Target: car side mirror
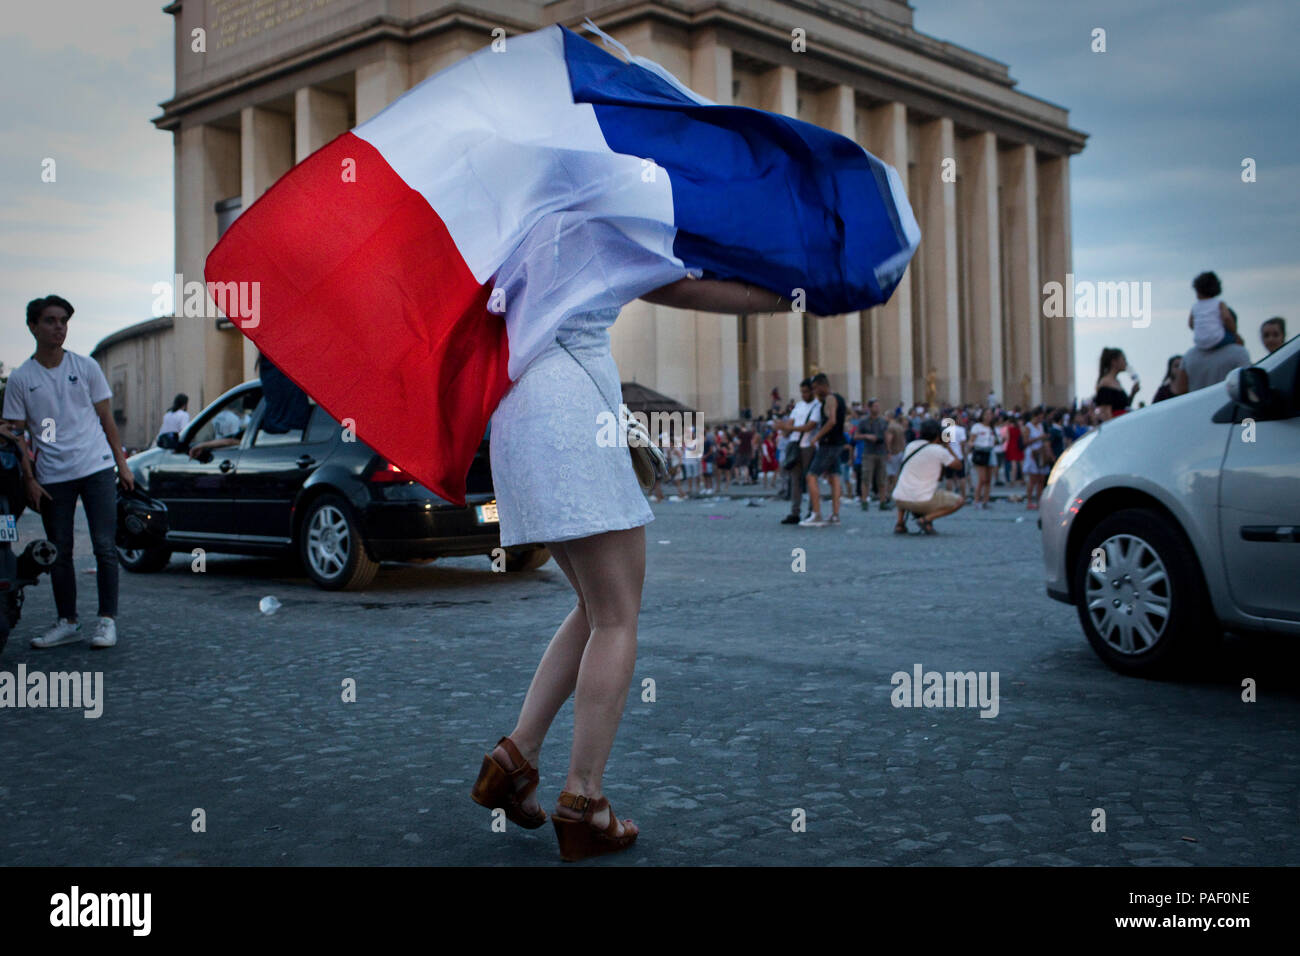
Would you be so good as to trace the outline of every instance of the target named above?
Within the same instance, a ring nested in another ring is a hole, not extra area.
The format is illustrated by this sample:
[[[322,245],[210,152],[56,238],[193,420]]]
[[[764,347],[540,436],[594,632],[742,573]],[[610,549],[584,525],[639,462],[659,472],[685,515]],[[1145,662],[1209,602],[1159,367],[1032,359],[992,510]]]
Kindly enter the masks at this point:
[[[1225,387],[1232,401],[1252,411],[1259,412],[1268,410],[1272,406],[1274,397],[1270,385],[1267,371],[1255,365],[1233,370],[1225,379]]]

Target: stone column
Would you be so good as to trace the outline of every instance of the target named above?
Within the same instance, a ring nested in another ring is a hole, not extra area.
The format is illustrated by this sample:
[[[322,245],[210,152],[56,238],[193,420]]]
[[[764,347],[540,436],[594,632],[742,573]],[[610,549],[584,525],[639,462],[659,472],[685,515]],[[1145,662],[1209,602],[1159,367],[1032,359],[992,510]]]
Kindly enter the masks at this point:
[[[757,315],[751,317],[753,333],[756,337],[755,350],[757,365],[751,377],[751,392],[755,400],[761,399],[760,407],[764,407],[772,388],[777,386],[784,400],[798,395],[798,383],[804,377],[802,316],[790,313],[775,315]]]
[[[694,312],[696,383],[694,397],[695,409],[711,421],[736,417],[741,407],[747,405],[757,410],[767,408],[766,392],[753,387],[754,368],[748,369],[751,384],[750,395],[739,395],[740,378],[737,316],[712,313]],[[733,73],[731,49],[720,42],[714,30],[706,29],[694,35],[690,55],[690,84],[692,89],[721,105],[730,105],[732,101]],[[691,404],[687,395],[678,399]]]
[[[806,361],[803,344],[803,313],[788,312],[774,315],[755,315],[753,325],[757,339],[758,367],[751,379],[753,396],[762,397],[762,405],[773,387],[779,388],[783,397],[798,394],[798,382],[803,378]],[[788,66],[776,66],[762,74],[759,79],[760,108],[792,117],[797,115],[798,86],[796,69]],[[793,289],[784,291],[786,298],[792,298]]]
[[[905,274],[888,303],[871,311],[877,364],[874,390],[883,405],[891,407],[900,400],[906,405],[915,402],[912,338],[912,296],[910,275]],[[909,182],[908,169],[909,154],[906,107],[900,103],[888,103],[868,110],[865,147],[883,161],[895,167],[911,199],[915,198]],[[923,226],[923,244],[933,241],[925,232]]]
[[[737,417],[740,406],[736,317],[654,305],[638,301],[625,306],[610,333],[614,357],[625,380],[635,380],[680,401],[712,420]],[[719,43],[713,30],[707,30],[694,37],[691,48],[682,50],[660,41],[647,22],[616,32],[616,38],[636,54],[650,57],[688,80],[692,88],[718,103],[729,104],[731,100],[731,49]]]
[[[356,121],[358,125],[381,111],[408,88],[408,65],[406,50],[396,43],[388,42],[380,46],[376,60],[355,70],[355,87]]]
[[[1008,318],[1004,403],[1013,406],[1024,401],[1022,381],[1026,374],[1030,379],[1029,403],[1033,405],[1042,401],[1041,294],[1039,256],[1037,164],[1033,145],[1016,146],[1001,153],[999,159],[999,175],[1002,186],[1001,213],[1007,258],[1004,294]]]
[[[640,382],[652,388],[659,389],[657,379],[658,347],[656,339],[655,310],[658,307],[639,299],[624,305],[618,318],[610,328],[611,350],[623,380]]]
[[[1071,272],[1071,221],[1068,156],[1045,156],[1038,162],[1037,172],[1039,189],[1038,210],[1041,241],[1041,276],[1040,289],[1048,282],[1057,281],[1067,290],[1066,275]],[[1042,323],[1044,380],[1044,401],[1053,405],[1066,405],[1074,399],[1074,370],[1073,319],[1068,316],[1051,318],[1044,316],[1041,307],[1036,314]]]
[[[182,282],[204,282],[204,262],[218,238],[215,203],[240,194],[240,136],[237,131],[201,124],[183,125],[174,137],[175,167],[174,200],[175,223],[175,271],[182,275]],[[242,334],[234,329],[218,330],[215,317],[189,317],[179,314],[175,317],[173,339],[176,389],[190,395],[193,414],[226,389],[242,380]],[[208,298],[207,309],[215,308]]]
[[[301,162],[324,145],[348,130],[348,105],[346,99],[341,95],[309,86],[295,90],[294,107],[294,162]]]
[[[241,210],[246,210],[276,181],[294,165],[293,134],[293,118],[287,114],[276,112],[261,107],[247,106],[240,111]],[[251,339],[245,338],[243,352],[243,380],[256,376],[254,365],[257,351]]]
[[[864,400],[861,337],[861,312],[847,314],[819,319],[817,362],[830,377],[833,389],[841,393],[850,403]],[[815,105],[815,123],[854,140],[856,122],[855,91],[848,85],[840,84],[831,87],[819,95]]]
[[[932,366],[936,372],[937,399],[940,405],[959,403],[965,398],[961,376],[961,337],[959,323],[957,243],[956,162],[957,158],[953,123],[950,118],[942,117],[924,124],[919,130],[918,189],[921,207],[919,219],[924,241],[923,295],[927,368],[922,370],[923,378]]]
[[[965,223],[968,298],[970,313],[970,340],[973,397],[982,402],[990,389],[1004,401],[1001,276],[999,248],[998,179],[998,153],[995,133],[983,132],[962,140],[959,145],[959,176],[962,182],[962,208],[958,211]]]

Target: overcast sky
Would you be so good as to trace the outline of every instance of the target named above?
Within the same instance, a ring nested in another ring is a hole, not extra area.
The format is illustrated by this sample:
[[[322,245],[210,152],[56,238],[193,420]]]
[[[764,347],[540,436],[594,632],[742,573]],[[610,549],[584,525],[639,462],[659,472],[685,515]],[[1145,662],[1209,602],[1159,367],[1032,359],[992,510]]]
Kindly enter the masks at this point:
[[[1261,357],[1257,326],[1268,315],[1286,315],[1291,335],[1300,329],[1295,297],[1300,281],[1300,130],[1294,115],[1300,72],[1293,45],[1300,34],[1300,3],[1283,0],[913,0],[917,29],[1007,63],[1021,90],[1069,108],[1072,126],[1091,134],[1085,151],[1072,160],[1074,271],[1080,280],[1151,282],[1154,309],[1149,328],[1135,328],[1133,319],[1076,319],[1076,387],[1090,395],[1102,345],[1120,346],[1143,377],[1143,398],[1153,395],[1168,357],[1191,345],[1185,319],[1193,297],[1189,281],[1199,270],[1214,269],[1224,281],[1224,299],[1237,310],[1251,355]],[[44,0],[7,9],[0,44],[0,303],[0,360],[12,370],[32,352],[22,308],[35,296],[57,291],[76,306],[67,346],[85,355],[104,335],[152,316],[153,283],[170,280],[173,271],[172,138],[149,123],[173,91],[172,17],[161,13],[162,0]],[[1090,51],[1094,28],[1106,30],[1106,53]],[[1242,183],[1242,159],[1257,163],[1257,182]],[[55,160],[56,182],[42,182],[42,163]]]

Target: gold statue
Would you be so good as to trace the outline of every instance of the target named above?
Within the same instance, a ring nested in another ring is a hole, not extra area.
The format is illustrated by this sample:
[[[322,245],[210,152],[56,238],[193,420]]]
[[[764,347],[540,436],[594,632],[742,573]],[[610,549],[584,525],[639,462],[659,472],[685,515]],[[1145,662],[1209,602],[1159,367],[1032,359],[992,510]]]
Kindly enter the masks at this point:
[[[1027,373],[1022,376],[1021,383],[1023,404],[1022,408],[1027,411],[1030,407],[1031,403],[1031,378]]]
[[[937,383],[936,385],[937,371],[931,366],[926,376],[926,404],[928,408],[934,408],[937,394]]]

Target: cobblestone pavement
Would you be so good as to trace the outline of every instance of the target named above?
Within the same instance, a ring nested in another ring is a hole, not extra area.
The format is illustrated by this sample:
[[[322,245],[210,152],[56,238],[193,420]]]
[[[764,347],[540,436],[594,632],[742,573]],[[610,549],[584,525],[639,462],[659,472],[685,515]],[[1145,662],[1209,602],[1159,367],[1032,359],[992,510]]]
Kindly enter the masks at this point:
[[[779,525],[786,503],[744,498],[658,503],[647,530],[648,569],[635,680],[605,780],[614,807],[643,827],[639,847],[597,865],[730,864],[1297,864],[1300,702],[1294,643],[1229,638],[1203,677],[1157,683],[1115,676],[1089,650],[1071,609],[1044,596],[1036,516],[1006,502],[942,521],[940,537],[894,537],[890,515],[846,504],[843,525],[818,530]],[[24,618],[0,661],[0,670],[102,670],[105,700],[102,718],[88,721],[76,710],[0,709],[0,862],[8,864],[548,864],[558,862],[552,830],[492,832],[490,814],[467,798],[484,750],[511,727],[538,656],[572,601],[555,563],[527,576],[493,574],[485,557],[385,569],[365,593],[324,593],[284,561],[212,556],[201,575],[179,556],[159,575],[123,575],[119,647],[99,653],[82,644],[36,652],[26,642],[53,621],[49,584],[30,589]],[[981,718],[976,708],[895,708],[892,674],[924,670],[998,672],[997,717]],[[561,787],[572,724],[571,704],[562,711],[543,752],[541,797],[548,810]],[[94,566],[81,516],[77,549],[82,614],[93,612]],[[1242,677],[1259,679],[1259,702],[1241,702]],[[27,513],[19,524],[23,541],[39,533],[39,520]],[[283,603],[271,617],[257,609],[266,594]],[[806,549],[806,572],[791,570],[795,547]],[[1094,807],[1106,811],[1106,832],[1092,832]],[[191,832],[195,807],[206,813],[206,833]],[[356,703],[341,700],[347,678],[356,680]],[[796,809],[806,813],[806,833],[791,829]],[[655,702],[641,700],[645,679],[654,680]]]

